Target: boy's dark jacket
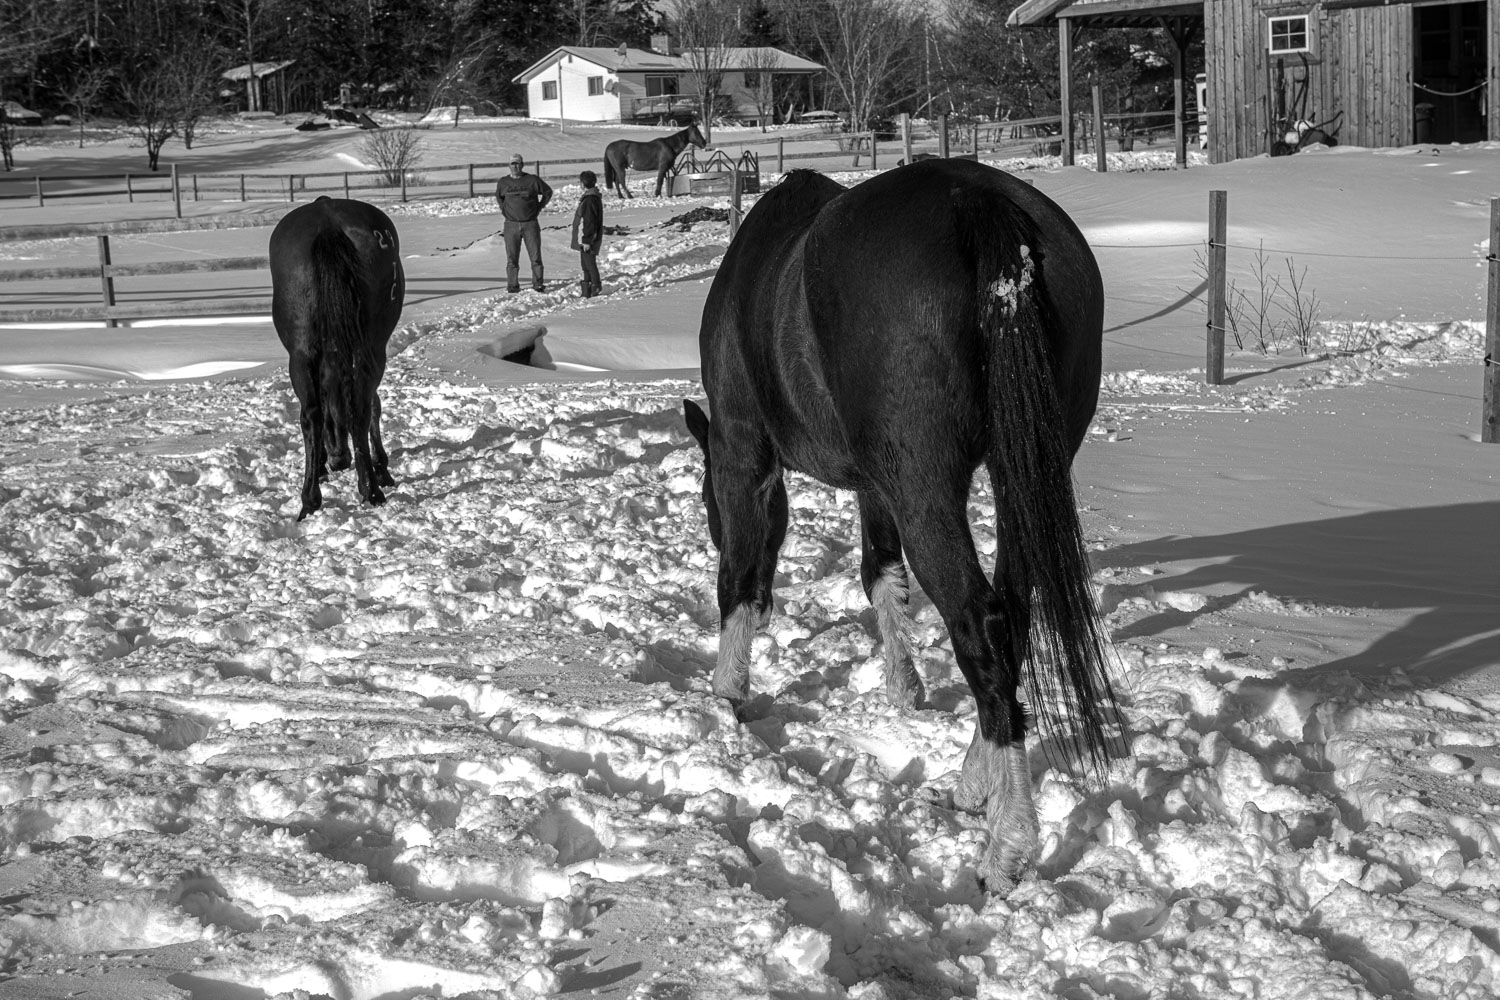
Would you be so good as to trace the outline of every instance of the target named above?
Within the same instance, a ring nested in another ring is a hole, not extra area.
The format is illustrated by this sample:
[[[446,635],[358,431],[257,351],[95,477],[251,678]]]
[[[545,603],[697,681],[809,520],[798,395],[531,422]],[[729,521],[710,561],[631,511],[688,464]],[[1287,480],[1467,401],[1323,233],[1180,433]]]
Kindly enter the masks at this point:
[[[584,245],[592,246],[594,253],[599,251],[602,235],[602,196],[597,188],[585,189],[576,209],[573,222],[571,247],[576,250],[581,250]]]

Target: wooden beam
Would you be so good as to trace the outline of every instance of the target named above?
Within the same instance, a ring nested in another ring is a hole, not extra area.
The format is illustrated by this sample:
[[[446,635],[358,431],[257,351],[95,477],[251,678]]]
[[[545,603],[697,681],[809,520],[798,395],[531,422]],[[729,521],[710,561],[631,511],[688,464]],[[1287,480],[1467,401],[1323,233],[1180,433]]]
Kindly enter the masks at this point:
[[[1062,151],[1062,163],[1065,167],[1074,165],[1075,159],[1072,124],[1071,105],[1071,58],[1076,29],[1067,18],[1058,18],[1059,38],[1060,109],[1061,119]]]
[[[14,310],[0,310],[0,322],[11,323],[66,321],[86,321],[205,316],[269,315],[271,311],[271,297],[250,299],[198,299],[164,303],[126,303],[107,307],[101,304],[66,307],[44,307]]]

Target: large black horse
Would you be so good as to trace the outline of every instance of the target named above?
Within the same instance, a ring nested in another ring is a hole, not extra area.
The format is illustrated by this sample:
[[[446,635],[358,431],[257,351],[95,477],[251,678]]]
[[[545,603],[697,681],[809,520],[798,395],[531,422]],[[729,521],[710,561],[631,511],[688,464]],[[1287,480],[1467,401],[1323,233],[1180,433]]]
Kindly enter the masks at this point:
[[[632,198],[626,182],[627,167],[639,171],[654,171],[656,175],[655,195],[660,197],[665,178],[683,149],[689,144],[703,149],[707,142],[695,123],[669,136],[648,141],[616,140],[607,145],[604,158],[605,187],[617,190],[623,197]]]
[[[387,214],[366,202],[321,197],[283,216],[271,235],[269,252],[273,291],[272,317],[279,337],[289,353],[290,377],[301,407],[300,423],[304,447],[304,472],[299,520],[323,506],[319,480],[326,477],[327,469],[343,470],[351,464],[349,440],[352,436],[360,497],[375,505],[385,502],[381,486],[394,486],[381,436],[378,387],[386,366],[385,346],[402,310],[405,283],[396,229]]]
[[[718,598],[722,630],[712,689],[738,705],[748,698],[751,635],[770,615],[776,559],[789,521],[783,469],[797,470],[857,495],[862,527],[862,580],[883,639],[886,691],[898,705],[918,704],[923,692],[905,639],[907,578],[902,552],[949,629],[957,661],[977,702],[978,724],[954,797],[960,808],[986,810],[992,839],[978,876],[992,891],[1009,892],[1030,860],[1039,836],[1018,684],[1028,684],[1030,708],[1078,759],[1100,765],[1114,709],[1072,487],[1071,463],[1095,411],[1101,367],[1103,286],[1093,254],[1073,221],[1047,197],[999,170],[968,161],[930,159],[846,188],[812,171],[794,171],[755,204],[732,242],[706,300],[700,335],[702,374],[712,418],[688,400],[687,423],[706,453],[704,496],[712,539],[719,549]],[[999,541],[993,585],[983,572],[971,537],[967,508],[973,472],[985,464],[995,493]]]

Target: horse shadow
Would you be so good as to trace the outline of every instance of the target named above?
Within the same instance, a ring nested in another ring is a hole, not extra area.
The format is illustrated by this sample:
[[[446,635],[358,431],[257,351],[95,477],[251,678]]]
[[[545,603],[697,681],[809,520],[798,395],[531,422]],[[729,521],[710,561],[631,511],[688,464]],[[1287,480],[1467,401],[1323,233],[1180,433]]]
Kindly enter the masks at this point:
[[[1194,564],[1178,573],[1150,578],[1152,589],[1218,593],[1199,610],[1158,612],[1115,631],[1114,641],[1151,635],[1225,609],[1256,591],[1327,608],[1336,615],[1347,609],[1411,610],[1410,617],[1357,651],[1302,669],[1313,676],[1345,671],[1377,681],[1400,671],[1415,685],[1436,687],[1481,669],[1500,665],[1500,566],[1495,557],[1500,500],[1367,512],[1344,517],[1274,526],[1212,536],[1162,538],[1117,547],[1100,554],[1103,564],[1129,567],[1186,562]]]

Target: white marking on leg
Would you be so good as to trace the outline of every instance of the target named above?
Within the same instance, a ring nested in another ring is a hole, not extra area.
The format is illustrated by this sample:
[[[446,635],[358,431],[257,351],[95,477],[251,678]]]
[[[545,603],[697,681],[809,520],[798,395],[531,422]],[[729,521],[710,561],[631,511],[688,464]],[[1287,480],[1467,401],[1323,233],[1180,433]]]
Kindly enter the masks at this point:
[[[748,700],[751,645],[754,631],[752,606],[748,603],[737,606],[722,624],[712,687],[714,694],[732,701],[742,702]]]
[[[977,727],[953,799],[958,807],[975,812],[984,807],[992,839],[977,872],[989,891],[1004,896],[1014,889],[1025,870],[1033,861],[1039,840],[1039,825],[1032,794],[1030,768],[1024,745],[1017,742],[1001,746],[982,739]]]
[[[915,669],[910,650],[910,622],[905,612],[908,596],[908,583],[904,566],[898,562],[885,566],[871,588],[870,600],[874,608],[883,645],[886,691],[892,702],[904,708],[913,708],[921,701],[923,694],[922,683]]]

